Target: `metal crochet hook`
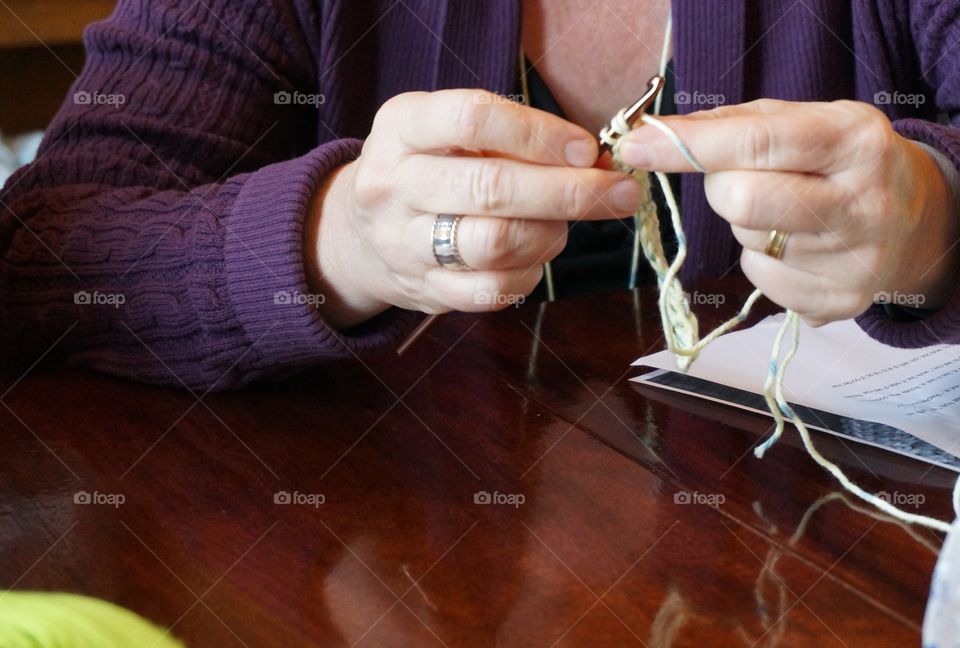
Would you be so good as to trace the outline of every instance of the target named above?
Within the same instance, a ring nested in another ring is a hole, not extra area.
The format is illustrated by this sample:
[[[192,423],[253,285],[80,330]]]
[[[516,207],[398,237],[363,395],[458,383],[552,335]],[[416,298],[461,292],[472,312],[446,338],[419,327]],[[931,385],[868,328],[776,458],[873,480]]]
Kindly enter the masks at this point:
[[[663,76],[657,75],[650,79],[646,93],[627,109],[624,116],[630,128],[636,127],[642,117],[652,106],[662,91],[666,81]],[[435,314],[425,318],[400,345],[395,352],[401,357],[435,322],[440,316]],[[600,155],[612,151],[612,146],[600,139]],[[613,124],[607,124],[608,130]]]
[[[654,104],[664,88],[665,80],[663,76],[658,75],[651,78],[648,84],[648,89],[646,93],[624,112],[624,116],[631,129],[635,128],[639,123],[645,113],[649,112],[650,108]],[[612,146],[601,138],[600,145],[600,154],[612,152]],[[604,130],[609,130],[613,127],[611,121]]]

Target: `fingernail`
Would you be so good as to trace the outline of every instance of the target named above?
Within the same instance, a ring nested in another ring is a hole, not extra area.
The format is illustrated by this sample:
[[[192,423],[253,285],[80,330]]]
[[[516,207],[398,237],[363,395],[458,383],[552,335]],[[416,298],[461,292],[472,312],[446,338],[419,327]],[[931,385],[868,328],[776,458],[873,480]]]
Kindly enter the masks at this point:
[[[568,143],[565,149],[565,156],[568,164],[578,167],[588,167],[593,165],[596,160],[597,154],[597,148],[594,142],[585,140],[575,140]]]
[[[640,184],[635,179],[626,179],[615,185],[611,193],[613,207],[619,211],[626,214],[635,212],[640,205],[644,197]]]
[[[619,152],[624,163],[635,168],[648,169],[652,167],[653,161],[651,146],[656,136],[649,132],[652,129],[639,129],[626,136],[620,146]]]

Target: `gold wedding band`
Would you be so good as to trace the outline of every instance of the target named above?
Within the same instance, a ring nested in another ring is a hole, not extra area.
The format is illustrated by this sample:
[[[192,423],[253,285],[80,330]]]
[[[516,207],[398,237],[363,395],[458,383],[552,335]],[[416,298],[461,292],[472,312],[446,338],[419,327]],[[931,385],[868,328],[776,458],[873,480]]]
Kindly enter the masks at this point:
[[[780,230],[771,230],[767,244],[764,250],[764,254],[772,258],[779,260],[783,257],[786,244],[790,234]]]

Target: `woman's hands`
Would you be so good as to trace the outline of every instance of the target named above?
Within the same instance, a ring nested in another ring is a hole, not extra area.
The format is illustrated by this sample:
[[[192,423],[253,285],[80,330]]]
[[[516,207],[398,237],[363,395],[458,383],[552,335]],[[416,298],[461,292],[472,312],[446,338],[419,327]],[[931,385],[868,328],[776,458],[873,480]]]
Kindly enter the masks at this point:
[[[306,231],[307,265],[312,285],[326,296],[323,313],[328,322],[339,328],[355,325],[392,305],[428,313],[496,310],[533,291],[542,276],[541,265],[556,256],[566,244],[567,220],[623,218],[633,213],[642,199],[639,184],[625,174],[594,168],[599,148],[592,134],[557,117],[479,90],[449,90],[430,93],[409,93],[392,98],[379,111],[359,159],[335,172],[315,196]],[[473,270],[459,273],[439,266],[430,246],[433,221],[439,213],[464,215],[457,238],[461,257]]]
[[[530,293],[541,278],[541,266],[565,246],[567,220],[628,217],[641,201],[640,188],[629,176],[593,167],[599,150],[591,134],[569,122],[478,89],[397,95],[381,108],[359,159],[333,173],[315,197],[305,236],[310,283],[327,297],[322,312],[332,325],[347,328],[393,305],[426,312],[496,310]],[[895,133],[885,115],[859,102],[802,103],[762,100],[666,120],[707,169],[706,192],[712,207],[732,224],[734,234],[744,247],[741,266],[749,279],[775,301],[815,325],[856,316],[877,300],[936,309],[951,296],[960,275],[960,229],[949,190],[936,164],[922,148]],[[628,135],[620,150],[625,163],[644,169],[690,171],[687,163],[673,145],[653,128],[641,128]],[[457,235],[461,256],[474,271],[456,272],[438,266],[430,247],[431,226],[438,213],[465,214]],[[763,253],[771,229],[791,232],[782,261]]]
[[[732,224],[734,234],[744,248],[740,264],[747,277],[776,303],[798,312],[807,322],[816,325],[860,315],[872,302],[885,300],[909,306],[936,308],[944,304],[960,282],[960,227],[945,180],[933,159],[922,148],[898,135],[882,112],[866,104],[847,101],[828,103],[796,103],[764,100],[684,116],[663,118],[709,171],[704,182],[711,207]],[[642,127],[628,135],[621,148],[622,161],[637,168],[673,172],[692,170],[673,144],[652,127]],[[791,232],[781,261],[763,254],[771,229]]]

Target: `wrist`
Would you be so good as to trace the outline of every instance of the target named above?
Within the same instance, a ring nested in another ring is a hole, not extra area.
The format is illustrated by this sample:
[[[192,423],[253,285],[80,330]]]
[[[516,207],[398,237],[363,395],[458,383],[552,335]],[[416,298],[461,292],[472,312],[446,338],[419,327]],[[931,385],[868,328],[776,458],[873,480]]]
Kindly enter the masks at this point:
[[[895,278],[895,291],[910,298],[910,305],[932,310],[944,306],[955,291],[960,270],[960,231],[956,210],[957,200],[941,166],[924,145],[906,140],[913,163],[911,177],[916,188],[916,211],[919,215],[901,257],[900,270]]]
[[[337,329],[350,328],[386,310],[390,305],[375,297],[369,290],[370,277],[363,271],[371,266],[361,262],[362,248],[350,222],[349,195],[355,164],[349,163],[331,172],[317,188],[310,202],[304,226],[304,251],[307,282],[311,289],[324,297],[320,313],[329,325]]]

